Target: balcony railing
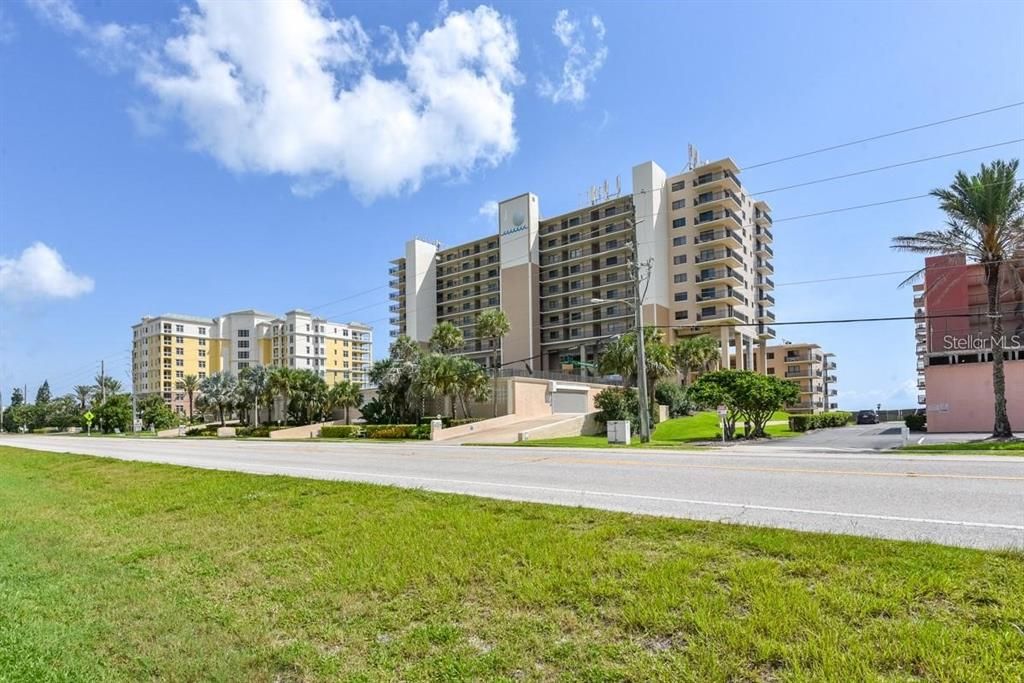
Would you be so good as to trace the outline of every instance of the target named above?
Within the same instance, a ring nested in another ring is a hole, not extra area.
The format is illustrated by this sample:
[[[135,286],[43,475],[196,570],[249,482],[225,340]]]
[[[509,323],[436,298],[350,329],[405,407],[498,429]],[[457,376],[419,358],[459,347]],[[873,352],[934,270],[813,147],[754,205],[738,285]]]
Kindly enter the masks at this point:
[[[735,299],[745,304],[746,300],[742,293],[732,287],[715,289],[709,293],[698,293],[695,300],[700,303],[722,300],[723,299]]]
[[[726,240],[731,240],[741,244],[741,238],[734,230],[724,229],[704,232],[699,234],[695,239],[695,243],[700,244],[711,243]]]
[[[732,180],[740,188],[741,184],[737,177],[731,171],[725,170],[725,171],[703,174],[699,176],[694,182],[694,186],[698,187],[725,179]]]
[[[772,232],[766,228],[758,226],[755,230],[755,235],[763,241],[771,242],[774,238]]]
[[[701,322],[726,319],[737,319],[747,323],[750,319],[745,315],[740,313],[731,306],[723,310],[716,310],[716,312],[707,314],[701,313],[697,313],[697,320]]]
[[[732,219],[738,226],[740,223],[740,219],[736,214],[729,210],[706,212],[712,215],[698,216],[694,222],[695,226],[726,219]]]
[[[697,283],[708,282],[725,279],[734,279],[742,283],[745,281],[741,273],[731,268],[723,268],[706,271],[703,271],[693,279]]]
[[[696,207],[725,200],[732,200],[737,206],[741,206],[741,201],[733,192],[726,190],[722,191],[709,193],[704,193],[698,196],[694,202],[694,207]]]
[[[758,276],[755,281],[756,285],[764,289],[774,289],[774,281],[770,278],[762,276]]]
[[[731,249],[718,249],[712,250],[704,251],[694,259],[694,263],[698,264],[703,263],[708,263],[722,260],[731,259],[741,263],[742,259],[741,254]]]

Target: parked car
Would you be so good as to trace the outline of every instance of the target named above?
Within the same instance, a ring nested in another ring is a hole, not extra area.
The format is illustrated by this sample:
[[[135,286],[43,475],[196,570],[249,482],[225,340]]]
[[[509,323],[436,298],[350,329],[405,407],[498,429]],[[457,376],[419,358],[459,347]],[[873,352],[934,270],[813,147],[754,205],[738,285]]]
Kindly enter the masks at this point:
[[[861,410],[856,415],[856,425],[875,424],[879,424],[879,417],[876,411],[870,410]]]

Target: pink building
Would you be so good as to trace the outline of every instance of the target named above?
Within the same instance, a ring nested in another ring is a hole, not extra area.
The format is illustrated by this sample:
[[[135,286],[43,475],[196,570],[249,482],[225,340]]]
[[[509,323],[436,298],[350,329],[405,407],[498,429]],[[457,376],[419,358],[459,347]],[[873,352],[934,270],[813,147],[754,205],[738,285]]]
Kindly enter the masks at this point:
[[[985,432],[991,430],[994,420],[992,377],[992,345],[983,266],[967,263],[964,255],[946,255],[926,258],[924,283],[915,286],[916,328],[918,367],[919,402],[926,405],[929,432]],[[1006,393],[1010,423],[1017,432],[1024,432],[1024,293],[1011,286],[1005,286],[1001,304],[1006,382]]]

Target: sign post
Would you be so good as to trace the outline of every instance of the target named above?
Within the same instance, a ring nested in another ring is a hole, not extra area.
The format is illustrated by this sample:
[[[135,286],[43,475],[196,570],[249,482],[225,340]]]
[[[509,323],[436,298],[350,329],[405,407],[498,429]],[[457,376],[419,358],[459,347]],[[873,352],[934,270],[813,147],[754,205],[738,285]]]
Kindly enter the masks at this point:
[[[87,428],[87,434],[91,435],[91,425],[95,417],[91,411],[87,411],[82,415],[82,419],[86,422]]]
[[[717,408],[717,412],[721,429],[722,435],[722,442],[725,443],[726,437],[726,419],[728,412],[726,405],[719,405]]]

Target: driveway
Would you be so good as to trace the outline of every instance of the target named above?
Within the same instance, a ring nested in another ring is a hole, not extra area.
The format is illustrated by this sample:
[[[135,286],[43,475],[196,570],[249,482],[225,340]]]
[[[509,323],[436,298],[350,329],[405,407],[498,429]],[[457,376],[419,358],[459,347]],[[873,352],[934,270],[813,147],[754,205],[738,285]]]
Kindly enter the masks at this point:
[[[904,445],[901,430],[903,424],[896,422],[888,422],[874,425],[854,425],[838,428],[821,429],[800,436],[759,442],[737,448],[765,449],[805,450],[822,452],[839,451],[876,451],[894,448]],[[954,443],[983,439],[989,434],[960,433],[956,434],[931,434],[911,433],[909,443]]]
[[[906,456],[874,453],[810,452],[804,449],[725,449],[687,453],[629,449],[605,450],[531,447],[478,447],[423,443],[365,444],[358,443],[131,439],[113,439],[57,436],[0,437],[0,444],[55,451],[67,451],[124,459],[274,475],[368,482],[495,498],[588,507],[674,517],[943,543],[984,548],[1024,548],[1024,458],[1005,456]]]

